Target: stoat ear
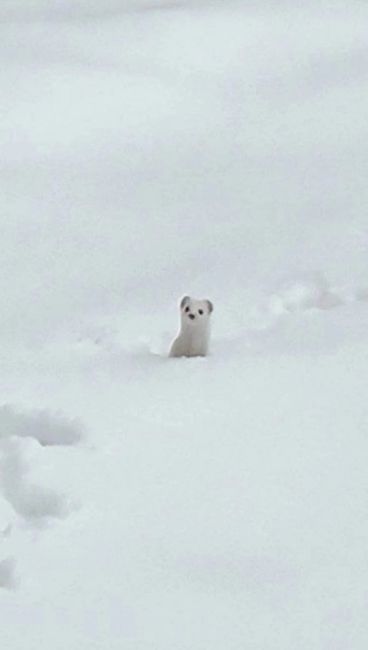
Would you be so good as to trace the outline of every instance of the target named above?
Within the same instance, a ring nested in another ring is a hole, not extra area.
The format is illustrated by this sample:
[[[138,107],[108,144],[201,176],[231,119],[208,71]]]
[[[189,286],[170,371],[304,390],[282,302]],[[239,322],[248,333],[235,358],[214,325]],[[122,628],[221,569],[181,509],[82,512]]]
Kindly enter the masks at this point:
[[[180,308],[183,309],[188,302],[189,302],[190,298],[189,296],[184,296],[181,300],[180,304]]]
[[[210,300],[206,300],[207,306],[208,304],[209,313],[212,313],[214,308],[213,305],[213,304]]]

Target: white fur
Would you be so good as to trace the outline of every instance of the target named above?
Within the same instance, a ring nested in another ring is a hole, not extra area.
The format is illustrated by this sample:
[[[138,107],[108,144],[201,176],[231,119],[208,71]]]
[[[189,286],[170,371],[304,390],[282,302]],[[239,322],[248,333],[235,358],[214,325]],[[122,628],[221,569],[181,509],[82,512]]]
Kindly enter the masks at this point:
[[[180,330],[176,338],[172,343],[169,355],[171,357],[184,357],[206,356],[208,352],[210,333],[210,316],[213,310],[212,303],[208,300],[196,300],[186,296],[181,300],[180,307]]]

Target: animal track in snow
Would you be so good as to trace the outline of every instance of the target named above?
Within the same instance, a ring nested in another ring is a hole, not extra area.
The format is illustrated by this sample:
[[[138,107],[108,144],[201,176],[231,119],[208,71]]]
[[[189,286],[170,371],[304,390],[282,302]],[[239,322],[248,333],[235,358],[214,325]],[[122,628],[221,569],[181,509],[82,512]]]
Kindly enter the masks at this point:
[[[15,563],[16,565],[14,558],[10,557],[0,560],[0,588],[8,589],[12,589],[16,586]]]
[[[1,486],[3,495],[11,505],[16,512],[25,520],[35,524],[45,522],[48,518],[63,517],[66,515],[66,507],[64,498],[52,489],[32,484],[28,479],[27,474],[28,472],[27,467],[22,457],[22,450],[18,441],[14,440],[10,440],[2,445],[3,456],[0,463],[1,477]]]
[[[324,278],[319,277],[309,282],[296,282],[289,285],[284,288],[277,294],[272,296],[270,302],[271,311],[277,314],[281,314],[287,312],[292,312],[305,311],[313,309],[322,310],[331,310],[345,303],[345,299],[338,290],[330,286]]]
[[[72,445],[77,443],[82,439],[84,432],[80,424],[57,414],[39,410],[23,411],[8,405],[3,405],[0,409],[0,490],[4,499],[4,514],[5,518],[2,524],[2,536],[11,536],[14,523],[10,521],[12,512],[24,522],[31,526],[42,527],[51,520],[67,517],[68,509],[66,499],[55,490],[48,487],[36,484],[30,479],[30,468],[25,459],[25,455],[27,447],[38,444],[44,447],[60,445]],[[0,588],[12,589],[16,584],[15,573],[15,559],[11,558],[0,559]],[[36,441],[32,443],[29,439]]]
[[[77,443],[82,439],[84,432],[81,424],[58,414],[54,414],[44,410],[35,410],[23,411],[8,405],[3,405],[0,409],[0,439],[7,438],[14,436],[21,438],[30,437],[36,439],[42,446],[63,445],[72,445]]]

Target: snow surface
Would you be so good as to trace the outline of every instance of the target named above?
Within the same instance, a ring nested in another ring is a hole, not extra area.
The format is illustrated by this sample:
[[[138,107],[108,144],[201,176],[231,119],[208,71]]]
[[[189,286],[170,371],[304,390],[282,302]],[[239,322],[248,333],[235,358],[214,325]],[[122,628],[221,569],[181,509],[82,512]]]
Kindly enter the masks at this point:
[[[230,650],[365,650],[368,646],[368,471],[368,345],[368,90],[367,5],[362,2],[292,1],[120,0],[3,0],[0,7],[0,133],[1,233],[0,318],[2,406],[0,410],[0,647],[9,650]],[[177,301],[183,293],[214,301],[212,353],[207,359],[167,359],[167,352],[178,323]]]

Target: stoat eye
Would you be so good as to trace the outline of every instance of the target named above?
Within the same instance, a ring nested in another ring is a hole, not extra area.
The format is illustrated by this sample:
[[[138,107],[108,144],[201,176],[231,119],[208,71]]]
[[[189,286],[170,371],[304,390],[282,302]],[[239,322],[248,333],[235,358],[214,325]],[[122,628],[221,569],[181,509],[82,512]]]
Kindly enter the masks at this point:
[[[203,315],[203,310],[201,309],[199,309],[198,313],[201,315]]]
[[[186,306],[184,311],[187,313],[188,313],[190,309],[189,306]]]

